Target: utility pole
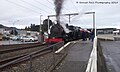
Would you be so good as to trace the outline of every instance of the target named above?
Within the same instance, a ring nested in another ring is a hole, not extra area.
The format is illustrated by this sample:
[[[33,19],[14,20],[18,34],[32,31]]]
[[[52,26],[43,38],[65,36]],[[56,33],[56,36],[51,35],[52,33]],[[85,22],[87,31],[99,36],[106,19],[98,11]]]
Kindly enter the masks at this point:
[[[38,41],[41,42],[42,42],[42,36],[41,31],[42,33],[41,24],[41,16],[43,15],[40,15],[40,23],[39,30],[39,34]]]
[[[40,15],[40,32],[39,30],[40,33],[39,34],[41,35],[41,30],[42,32],[41,25],[41,16],[43,15]]]

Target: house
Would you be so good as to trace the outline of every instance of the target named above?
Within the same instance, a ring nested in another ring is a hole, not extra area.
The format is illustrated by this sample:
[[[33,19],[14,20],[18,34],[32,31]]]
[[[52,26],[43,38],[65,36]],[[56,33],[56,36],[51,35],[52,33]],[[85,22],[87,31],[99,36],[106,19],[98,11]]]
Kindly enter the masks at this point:
[[[5,30],[4,28],[0,28],[0,34],[3,34]]]
[[[97,29],[97,34],[113,34],[113,30],[114,31],[117,29],[115,28],[100,28],[102,29]]]
[[[18,35],[23,36],[29,35],[34,36],[40,33],[36,31],[31,31],[21,30],[17,30],[18,34]]]

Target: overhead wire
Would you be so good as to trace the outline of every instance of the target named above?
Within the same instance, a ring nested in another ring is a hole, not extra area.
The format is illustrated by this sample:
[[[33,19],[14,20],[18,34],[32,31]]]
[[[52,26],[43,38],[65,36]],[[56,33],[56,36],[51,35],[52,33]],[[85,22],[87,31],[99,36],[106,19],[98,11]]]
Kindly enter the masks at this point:
[[[69,24],[69,22],[69,20],[63,17],[62,18],[67,21],[65,22],[68,23],[69,25],[73,24],[77,26],[81,26],[78,24],[82,24],[80,23],[85,24],[82,22],[78,22],[77,24],[72,21],[71,20]],[[80,20],[75,20],[75,22],[78,21]]]
[[[48,0],[47,0],[52,6],[54,4],[52,3]]]
[[[19,4],[16,3],[8,0],[5,0],[8,2],[18,6],[23,8],[26,9],[33,11],[35,13],[40,14],[40,13],[30,8],[28,8]]]
[[[65,20],[67,22],[69,21],[63,16],[61,16],[61,20]]]
[[[63,8],[70,13],[71,13],[70,10],[65,7]],[[54,4],[48,0],[46,0],[47,2],[54,6]],[[67,18],[66,15],[65,17]]]
[[[87,27],[88,23],[87,25],[86,22],[87,24],[86,19],[82,18],[78,18],[80,19],[75,21],[79,21],[79,23],[83,24],[81,25],[86,25]],[[90,21],[89,25],[91,23]]]
[[[12,4],[20,7],[31,11],[32,12],[36,13],[37,14],[41,14],[41,13],[35,10],[25,6],[12,1],[6,0],[8,2]],[[47,13],[49,12],[44,11]],[[41,8],[40,10],[42,10]]]
[[[77,11],[79,12],[79,11],[76,6],[75,6],[73,1],[71,0],[71,2]]]
[[[48,12],[40,8],[39,7],[32,4],[23,0],[19,0],[23,2],[36,8],[47,13],[48,13]]]
[[[36,2],[46,7],[51,10],[54,10],[52,8],[44,4],[43,4],[36,0],[33,0]]]
[[[48,0],[45,1],[48,1],[51,5],[55,5],[53,3]],[[65,9],[69,12],[71,11],[65,7],[63,8]]]
[[[71,14],[70,10],[64,7],[64,9],[68,10]]]

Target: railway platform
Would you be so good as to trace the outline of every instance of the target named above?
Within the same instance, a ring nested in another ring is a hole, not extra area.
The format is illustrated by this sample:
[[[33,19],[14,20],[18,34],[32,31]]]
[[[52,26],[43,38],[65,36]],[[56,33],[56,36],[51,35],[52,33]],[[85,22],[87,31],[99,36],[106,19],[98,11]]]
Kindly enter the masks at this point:
[[[120,59],[120,41],[101,41],[100,43],[102,48],[103,54],[105,58],[108,71],[109,72],[120,72],[120,61],[119,63]]]
[[[90,54],[92,50],[92,46],[93,42],[89,41],[84,41],[78,40],[80,41],[75,41],[70,43],[71,46],[68,48],[68,54],[65,58],[55,69],[55,70],[52,71],[54,72],[85,72],[87,65],[90,55]]]

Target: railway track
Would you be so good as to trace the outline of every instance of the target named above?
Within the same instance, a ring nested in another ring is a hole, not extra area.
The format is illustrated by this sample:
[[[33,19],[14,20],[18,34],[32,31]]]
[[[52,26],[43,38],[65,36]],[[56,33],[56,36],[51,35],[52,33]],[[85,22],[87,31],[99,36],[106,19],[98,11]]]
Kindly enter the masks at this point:
[[[11,59],[12,58],[22,56],[20,55],[30,54],[31,52],[39,50],[47,46],[46,44],[35,44],[37,45],[28,46],[20,48],[22,47],[18,48],[20,47],[16,48],[14,48],[8,49],[0,50],[0,61],[3,61],[7,59]]]
[[[17,44],[5,45],[0,45],[0,50],[9,49],[16,48],[20,47],[19,48],[31,46],[39,44],[42,44],[40,43],[28,43],[26,44]]]
[[[0,69],[2,71],[2,70],[5,70],[5,68],[10,66],[11,67],[15,65],[18,65],[19,63],[21,63],[21,62],[23,63],[24,62],[28,60],[33,60],[33,59],[47,54],[50,55],[50,54],[47,53],[51,53],[53,51],[53,48],[58,47],[54,45],[50,45],[51,46],[46,47],[37,51],[35,51],[29,54],[23,54],[23,55],[17,56],[12,58],[14,58],[6,59],[6,60],[0,61]],[[56,44],[57,45],[57,44]],[[58,46],[59,47],[59,46]],[[55,50],[55,49],[54,49]],[[49,57],[49,56],[48,56]],[[43,61],[44,61],[44,60]]]
[[[45,48],[43,49],[42,49],[38,51],[33,52],[33,53],[21,55],[13,58],[8,59],[1,61],[0,62],[1,65],[0,68],[1,69],[8,66],[12,64],[18,63],[28,59],[32,56],[33,58],[39,56],[39,55],[43,55],[51,51],[47,51],[51,49],[49,48]],[[40,54],[38,54],[39,52]],[[45,51],[46,51],[46,52],[45,53]],[[41,52],[42,53],[40,53],[40,52]],[[44,52],[44,53],[43,54],[43,52]]]
[[[24,46],[23,44],[22,47],[18,46],[16,47],[15,45],[13,48],[9,48],[1,50],[0,49],[0,54],[2,54],[12,52],[20,50],[26,49],[30,48],[28,49],[33,48],[35,48],[36,47],[45,45],[45,43],[41,44],[39,43],[35,43],[37,44],[28,45],[28,44]]]

